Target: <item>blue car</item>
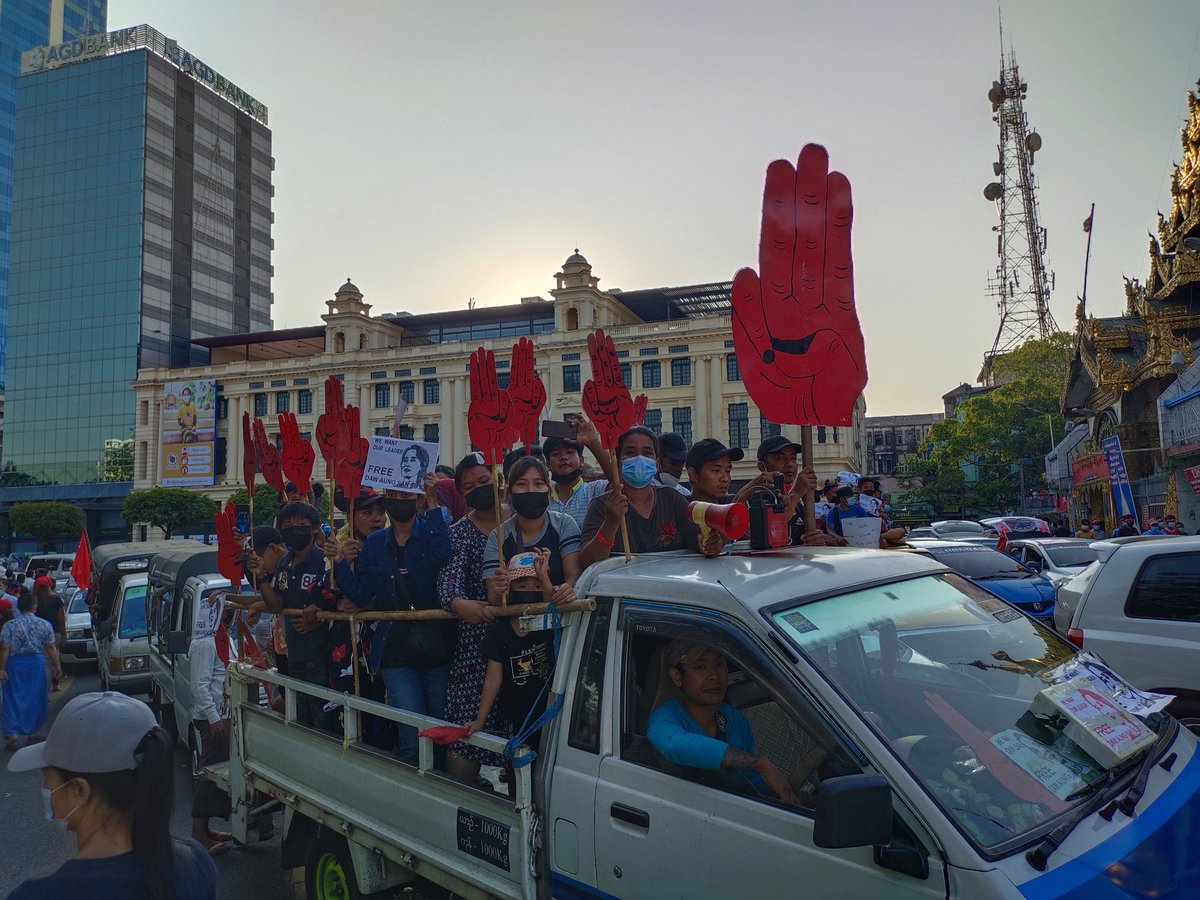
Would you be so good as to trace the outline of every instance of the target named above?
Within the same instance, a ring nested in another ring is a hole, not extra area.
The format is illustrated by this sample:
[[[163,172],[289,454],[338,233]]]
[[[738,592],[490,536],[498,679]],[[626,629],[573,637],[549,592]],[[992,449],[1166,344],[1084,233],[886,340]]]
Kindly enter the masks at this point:
[[[975,582],[1049,627],[1054,628],[1053,618],[1055,599],[1055,586],[1046,576],[1031,571],[1007,555],[984,546],[948,541],[914,541],[910,544],[927,552],[944,565]]]

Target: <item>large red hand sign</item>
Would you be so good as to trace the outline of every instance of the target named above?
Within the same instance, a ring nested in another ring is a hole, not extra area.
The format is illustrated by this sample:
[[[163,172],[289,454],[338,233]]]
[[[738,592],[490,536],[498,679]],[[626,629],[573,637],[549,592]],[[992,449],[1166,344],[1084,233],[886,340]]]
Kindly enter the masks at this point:
[[[316,439],[326,466],[326,478],[331,479],[336,477],[339,462],[348,452],[350,439],[345,422],[345,411],[342,381],[335,376],[330,375],[325,382],[325,410],[318,418],[316,428]]]
[[[749,394],[767,419],[778,424],[851,425],[854,406],[867,381],[864,341],[855,308],[851,244],[852,206],[850,183],[842,173],[828,171],[828,154],[821,145],[809,144],[802,149],[796,168],[784,159],[769,164],[765,181],[759,251],[759,273],[744,267],[734,277],[732,294],[733,336],[739,368]]]
[[[348,448],[344,456],[338,460],[337,481],[344,495],[351,504],[361,491],[361,483],[370,442],[360,434],[360,414],[357,406],[346,406],[344,410],[344,425],[348,438]]]
[[[243,475],[248,497],[252,502],[253,498],[255,478],[257,471],[257,457],[255,443],[251,423],[251,418],[249,412],[243,412],[242,421],[243,463]]]
[[[533,342],[523,336],[513,348],[508,392],[520,439],[528,448],[538,440],[538,420],[546,401],[546,393],[543,383],[535,374]]]
[[[301,497],[306,496],[311,489],[311,476],[315,459],[315,455],[311,444],[301,436],[294,413],[285,412],[278,415],[282,445],[281,464],[285,476],[296,484],[296,488]]]
[[[634,405],[628,388],[624,383],[621,367],[611,338],[604,333],[602,329],[598,329],[587,337],[593,378],[586,382],[583,390],[582,405],[590,421],[595,425],[605,449],[615,450],[619,436],[633,426],[635,418]]]
[[[498,465],[502,463],[504,454],[517,436],[511,414],[511,402],[508,391],[499,388],[496,372],[494,353],[478,347],[470,356],[470,385],[471,397],[467,418],[469,435],[472,443],[483,453],[486,465]]]
[[[234,533],[236,529],[237,517],[236,505],[230,503],[214,514],[214,523],[218,544],[217,564],[219,573],[228,580],[236,591],[243,577],[242,566],[237,562],[237,558],[243,551],[239,543],[235,540]]]
[[[280,467],[280,462],[278,450],[268,438],[261,419],[255,417],[253,424],[253,429],[256,452],[259,466],[264,476],[264,480],[282,496],[285,492],[285,482]]]

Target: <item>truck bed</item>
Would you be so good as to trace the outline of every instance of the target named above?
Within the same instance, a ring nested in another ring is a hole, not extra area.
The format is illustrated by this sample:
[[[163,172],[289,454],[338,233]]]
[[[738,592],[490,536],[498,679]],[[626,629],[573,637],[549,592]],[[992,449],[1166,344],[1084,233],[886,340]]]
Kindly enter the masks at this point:
[[[214,781],[227,783],[234,799],[234,832],[244,839],[252,790],[259,790],[347,839],[365,892],[405,881],[409,870],[467,896],[515,898],[535,896],[534,856],[539,840],[538,822],[531,800],[529,768],[517,770],[517,801],[456,782],[432,768],[432,741],[421,739],[419,767],[408,766],[391,755],[358,742],[355,716],[346,716],[345,733],[339,737],[295,722],[295,693],[315,696],[421,729],[441,722],[238,663],[229,664],[229,684],[233,713],[232,755],[227,770],[210,774]],[[288,692],[284,715],[261,707],[254,698],[256,681],[274,684]],[[503,752],[504,740],[479,733],[469,742],[494,752]]]

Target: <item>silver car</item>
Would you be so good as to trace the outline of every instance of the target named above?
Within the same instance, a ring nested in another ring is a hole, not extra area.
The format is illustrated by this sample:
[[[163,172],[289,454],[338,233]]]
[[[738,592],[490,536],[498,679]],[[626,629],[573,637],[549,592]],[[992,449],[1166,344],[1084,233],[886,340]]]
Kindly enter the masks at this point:
[[[1093,651],[1140,689],[1176,695],[1169,711],[1194,730],[1200,730],[1200,537],[1133,537],[1091,542],[1098,559],[1058,587],[1054,627],[1076,646]]]
[[[90,611],[86,601],[87,590],[75,588],[66,593],[66,641],[61,651],[61,658],[64,665],[77,664],[95,665],[97,658],[97,651],[93,631]]]
[[[1021,538],[1008,541],[1006,551],[1029,569],[1042,573],[1056,586],[1075,576],[1098,558],[1097,551],[1090,546],[1093,542],[1080,538]]]

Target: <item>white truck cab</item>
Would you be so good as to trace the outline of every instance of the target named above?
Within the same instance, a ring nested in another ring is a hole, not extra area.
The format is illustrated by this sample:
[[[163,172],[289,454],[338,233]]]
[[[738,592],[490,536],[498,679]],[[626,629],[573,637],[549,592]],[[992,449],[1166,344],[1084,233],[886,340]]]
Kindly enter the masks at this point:
[[[433,769],[432,744],[424,737],[417,770],[359,742],[355,715],[344,716],[345,736],[329,736],[295,722],[295,694],[306,693],[421,728],[439,722],[235,663],[229,666],[234,728],[232,760],[211,773],[234,793],[234,832],[246,838],[256,789],[285,804],[283,866],[306,865],[311,896],[370,894],[422,876],[462,895],[489,897],[726,897],[759,896],[1009,898],[1123,890],[1139,893],[1200,891],[1200,871],[1188,862],[1189,825],[1200,812],[1200,760],[1195,737],[1161,712],[1136,720],[1107,701],[1111,713],[1153,746],[1107,766],[1088,756],[1038,704],[1076,650],[1048,629],[925,556],[891,551],[806,547],[752,554],[737,547],[714,559],[678,552],[609,560],[587,569],[576,588],[595,608],[564,617],[552,687],[562,709],[543,730],[533,764],[515,769],[516,801],[452,781]],[[728,676],[717,674],[704,690],[724,692],[716,742],[748,726],[755,753],[769,760],[791,787],[786,802],[740,771],[670,760],[672,743],[656,710],[677,699],[666,650],[676,639],[710,648],[725,658]],[[258,707],[252,690],[259,679],[285,688],[284,713]],[[494,751],[505,745],[497,736],[475,734],[470,742]]]
[[[148,576],[150,592],[147,602],[150,637],[151,706],[162,725],[177,736],[180,742],[189,749],[194,765],[198,762],[200,751],[200,735],[193,722],[194,698],[192,689],[191,642],[198,631],[212,631],[211,625],[219,619],[220,605],[205,602],[215,591],[226,592],[230,586],[229,581],[216,573],[216,549],[203,544],[160,553],[153,559]]]
[[[150,687],[149,648],[146,623],[146,605],[147,577],[144,572],[122,576],[116,588],[110,616],[99,623],[96,636],[98,666],[102,689],[130,694],[148,693]]]

